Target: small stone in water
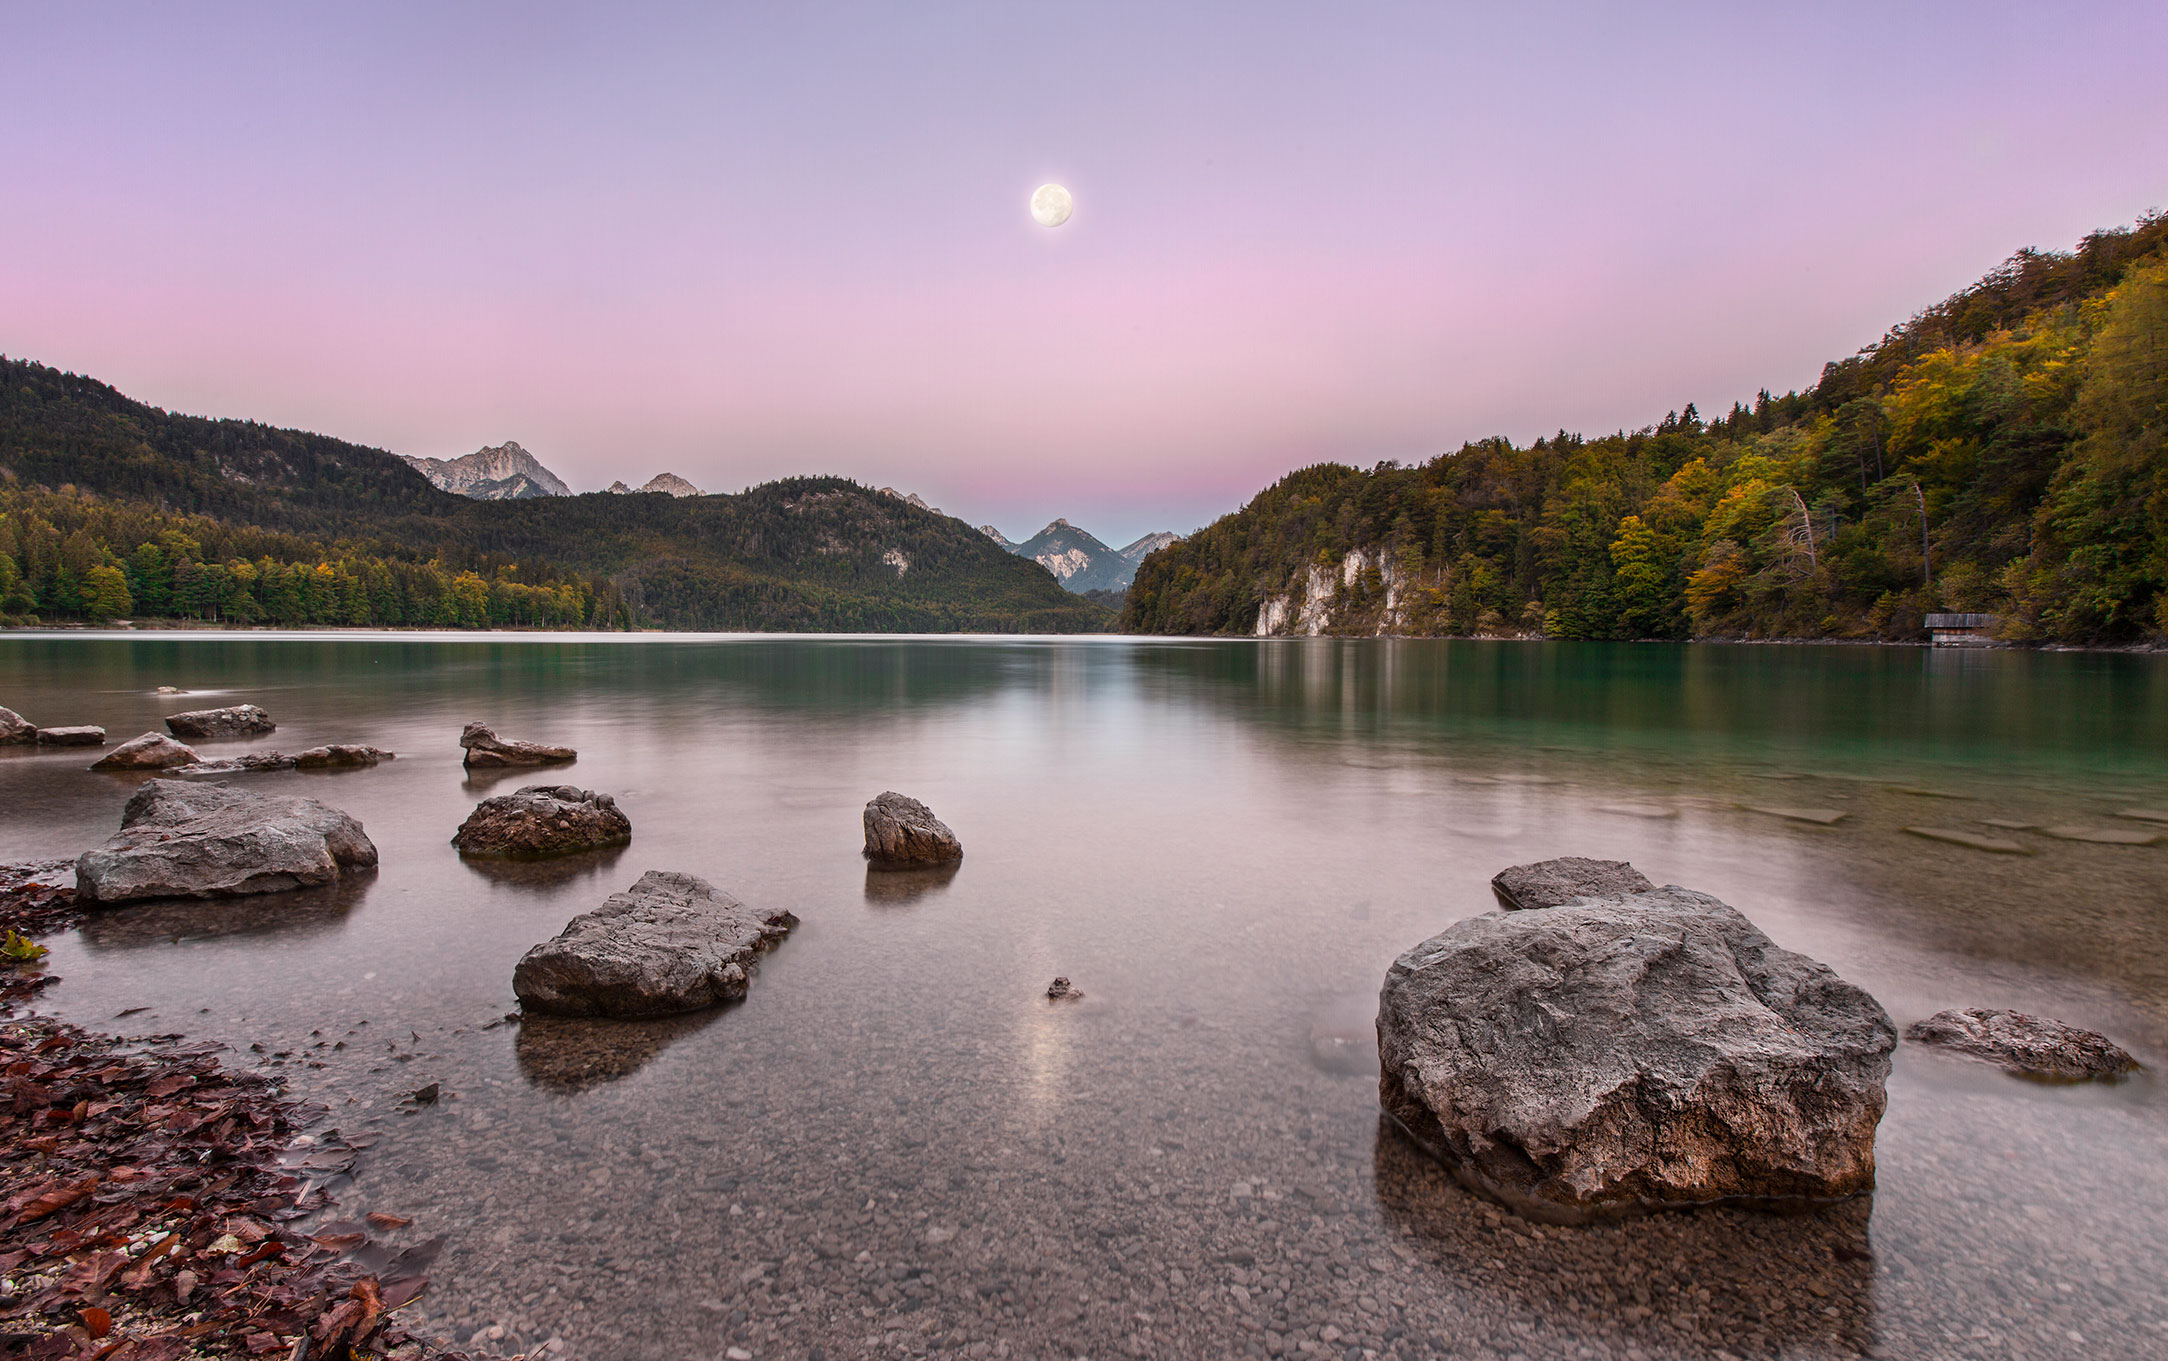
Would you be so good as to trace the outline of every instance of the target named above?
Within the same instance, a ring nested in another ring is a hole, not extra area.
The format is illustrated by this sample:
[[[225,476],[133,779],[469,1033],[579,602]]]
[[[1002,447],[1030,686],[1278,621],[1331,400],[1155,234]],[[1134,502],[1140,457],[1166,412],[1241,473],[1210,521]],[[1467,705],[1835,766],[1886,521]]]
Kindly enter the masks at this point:
[[[2097,844],[2137,846],[2148,846],[2158,843],[2161,834],[2134,830],[2098,829],[2067,825],[2041,829],[2048,835],[2067,840]]]
[[[1908,826],[1901,829],[1910,835],[1993,853],[2028,855],[2033,854],[2031,849],[2017,842],[1956,829]]]
[[[1076,988],[1066,976],[1057,976],[1046,990],[1046,997],[1051,1001],[1072,1000],[1081,1000],[1084,994],[1080,989]]]

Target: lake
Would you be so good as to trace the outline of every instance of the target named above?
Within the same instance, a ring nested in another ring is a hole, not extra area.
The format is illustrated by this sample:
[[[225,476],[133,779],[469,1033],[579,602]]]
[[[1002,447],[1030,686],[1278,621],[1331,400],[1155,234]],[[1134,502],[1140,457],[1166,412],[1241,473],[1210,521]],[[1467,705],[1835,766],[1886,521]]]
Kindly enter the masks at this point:
[[[1874,1198],[1798,1217],[1719,1210],[1583,1228],[1538,1228],[1488,1207],[1379,1123],[1369,1022],[1388,962],[1456,919],[1494,908],[1486,881],[1503,866],[1563,854],[1629,859],[1655,880],[1710,892],[1878,996],[1901,1026],[1948,1005],[2012,1006],[2106,1031],[2156,1071],[2168,1058],[2168,846],[2108,845],[1986,825],[2145,830],[2122,811],[2168,808],[2168,661],[2147,656],[1904,649],[1395,641],[161,634],[0,638],[0,702],[41,724],[100,723],[122,741],[180,709],[260,703],[280,731],[209,754],[361,741],[399,753],[375,770],[235,776],[248,789],[309,794],[360,817],[383,854],[379,873],[328,891],[102,911],[53,946],[47,1008],[92,1028],[213,1039],[278,1072],[346,1137],[377,1136],[338,1195],[340,1217],[394,1212],[447,1243],[413,1318],[451,1338],[586,1358],[843,1357],[2075,1357],[2168,1356],[2168,1111],[2150,1074],[2112,1087],[2040,1087],[1909,1045],[1897,1051]],[[683,870],[802,918],[736,1007],[664,1023],[505,1021],[518,956],[651,868]],[[517,867],[461,861],[448,839],[479,798],[542,780],[613,793],[636,829],[622,852]],[[72,855],[105,839],[138,778],[89,773],[90,752],[0,748],[0,861]],[[860,808],[885,788],[925,799],[967,846],[952,877],[873,875],[860,860]],[[469,780],[456,739],[465,721],[580,749],[574,766]],[[2032,852],[2000,856],[1906,834],[1909,825],[1995,833]],[[1087,994],[1057,1007],[1042,995],[1057,974]],[[434,1081],[445,1099],[414,1112],[400,1098]]]

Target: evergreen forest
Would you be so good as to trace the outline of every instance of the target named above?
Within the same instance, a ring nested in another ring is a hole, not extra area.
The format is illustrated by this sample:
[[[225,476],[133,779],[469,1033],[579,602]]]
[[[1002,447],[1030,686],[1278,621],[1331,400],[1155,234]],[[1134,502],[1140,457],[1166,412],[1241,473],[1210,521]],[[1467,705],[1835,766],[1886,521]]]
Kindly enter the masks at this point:
[[[445,493],[392,454],[305,432],[172,414],[126,398],[107,385],[32,362],[0,359],[0,623],[172,620],[232,625],[913,632],[1069,632],[1108,628],[1113,612],[1065,592],[1038,564],[1012,556],[967,525],[836,477],[791,478],[732,495],[601,494],[484,503]]]

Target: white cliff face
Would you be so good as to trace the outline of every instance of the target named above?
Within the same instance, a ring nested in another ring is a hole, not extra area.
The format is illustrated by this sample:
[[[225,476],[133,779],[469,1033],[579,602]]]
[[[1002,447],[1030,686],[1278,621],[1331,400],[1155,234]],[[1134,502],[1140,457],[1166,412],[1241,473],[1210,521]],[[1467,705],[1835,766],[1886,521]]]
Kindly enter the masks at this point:
[[[882,557],[883,562],[894,569],[899,577],[903,575],[909,570],[910,562],[907,556],[897,549],[892,548],[885,551]]]
[[[1336,569],[1310,565],[1292,591],[1263,601],[1253,628],[1254,636],[1317,636],[1346,625],[1337,617],[1335,606],[1353,595],[1367,570],[1376,567],[1384,594],[1375,629],[1379,637],[1401,631],[1407,622],[1405,616],[1417,584],[1383,553],[1359,549],[1349,552]]]

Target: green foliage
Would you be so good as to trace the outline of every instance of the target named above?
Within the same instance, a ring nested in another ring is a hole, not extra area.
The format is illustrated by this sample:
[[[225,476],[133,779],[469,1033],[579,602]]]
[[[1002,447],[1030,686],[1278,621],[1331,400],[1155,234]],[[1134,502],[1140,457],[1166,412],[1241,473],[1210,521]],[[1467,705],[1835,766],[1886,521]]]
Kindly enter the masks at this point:
[[[2010,638],[2080,642],[2132,641],[2168,628],[2168,218],[2156,215],[2125,231],[2094,233],[2071,255],[2024,251],[1977,285],[1914,318],[1858,357],[1825,367],[1821,384],[1704,422],[1691,404],[1654,427],[1593,439],[1562,433],[1523,448],[1494,438],[1412,467],[1319,465],[1294,472],[1241,509],[1142,563],[1127,598],[1122,626],[1146,633],[1249,633],[1268,603],[1287,614],[1323,603],[1329,632],[1421,634],[1542,633],[1571,638],[1794,637],[1917,638],[1926,612],[1949,609],[2001,614]],[[1366,566],[1352,581],[1335,567],[1358,555]]]
[[[0,616],[65,619],[162,618],[287,626],[646,628],[713,630],[1074,632],[1108,627],[1111,610],[1067,593],[1038,565],[1006,553],[970,527],[838,478],[798,478],[731,496],[602,495],[482,503],[443,493],[391,454],[304,432],[174,415],[129,400],[105,385],[29,362],[0,360]]]
[[[47,948],[19,934],[12,929],[8,929],[0,939],[0,962],[11,964],[25,964],[34,963],[44,958],[48,953]]]

